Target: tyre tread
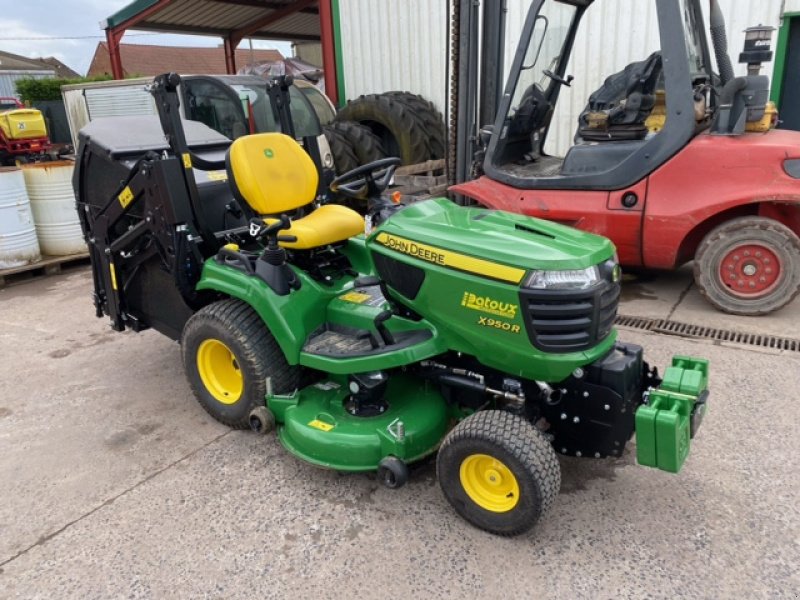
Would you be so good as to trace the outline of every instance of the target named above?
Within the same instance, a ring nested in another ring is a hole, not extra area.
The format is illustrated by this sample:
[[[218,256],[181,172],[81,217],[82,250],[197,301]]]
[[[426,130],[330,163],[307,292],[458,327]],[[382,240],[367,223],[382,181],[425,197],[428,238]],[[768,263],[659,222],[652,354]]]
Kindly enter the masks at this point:
[[[348,121],[342,120],[331,123],[330,127],[339,132],[349,141],[358,160],[359,166],[367,164],[388,157],[383,145],[381,139],[376,135],[366,126],[354,121]]]
[[[693,269],[694,280],[701,295],[716,308],[729,314],[752,316],[766,315],[785,306],[800,294],[800,238],[789,228],[776,220],[755,216],[746,216],[732,219],[711,230],[701,242],[695,254]],[[794,285],[783,296],[771,300],[762,298],[757,304],[749,306],[738,303],[735,299],[715,293],[707,270],[715,268],[707,260],[708,253],[717,245],[725,242],[727,238],[745,229],[752,229],[758,232],[765,232],[783,237],[786,250],[795,255],[788,266],[786,276],[794,280]]]
[[[560,465],[552,446],[545,436],[528,421],[519,416],[501,410],[485,410],[474,414],[460,422],[445,439],[439,451],[440,453],[451,445],[466,441],[485,441],[505,449],[519,460],[525,468],[534,478],[538,495],[536,505],[540,508],[532,519],[509,530],[492,532],[505,536],[517,535],[533,527],[540,517],[552,507],[559,492],[561,481]],[[437,461],[437,475],[439,475],[439,465]]]
[[[337,175],[343,174],[356,168],[360,165],[359,159],[353,145],[348,137],[339,129],[334,124],[323,126],[323,132],[328,142],[334,161],[334,169]]]
[[[279,346],[261,318],[249,304],[237,299],[225,299],[206,306],[190,318],[185,327],[182,338],[182,346],[184,365],[188,364],[187,347],[185,340],[193,334],[194,330],[207,324],[213,327],[220,326],[237,340],[244,350],[243,355],[237,357],[240,361],[250,363],[255,373],[256,391],[243,414],[243,418],[235,420],[222,417],[214,413],[200,398],[198,389],[193,389],[199,402],[208,413],[218,421],[235,429],[247,429],[249,412],[262,401],[266,393],[266,378],[271,377],[273,387],[278,393],[295,389],[299,380],[299,369],[288,364]],[[189,377],[192,388],[197,387]]]
[[[431,142],[423,120],[417,117],[413,111],[404,103],[400,101],[389,93],[363,95],[351,101],[338,112],[336,121],[354,121],[364,124],[371,121],[377,122],[390,131],[398,143],[400,150],[400,157],[404,165],[424,162],[432,158]],[[390,153],[390,148],[385,149]]]

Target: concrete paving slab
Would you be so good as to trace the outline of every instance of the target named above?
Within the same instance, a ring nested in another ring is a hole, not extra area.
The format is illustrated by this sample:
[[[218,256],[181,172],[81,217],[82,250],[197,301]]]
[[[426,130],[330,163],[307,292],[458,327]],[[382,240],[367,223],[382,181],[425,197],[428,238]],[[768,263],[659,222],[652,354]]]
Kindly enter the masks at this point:
[[[800,299],[796,299],[784,308],[768,315],[753,317],[748,317],[729,315],[713,309],[702,296],[695,286],[692,286],[675,310],[671,318],[675,321],[737,331],[747,333],[758,333],[800,339]]]
[[[769,315],[757,317],[745,317],[726,314],[715,309],[702,296],[693,282],[692,264],[671,272],[644,272],[624,276],[619,312],[622,315],[655,319],[668,319],[678,322],[746,333],[758,333],[800,339],[800,297],[781,310]]]
[[[691,286],[693,279],[690,270],[683,269],[675,271],[659,272],[644,272],[624,275],[620,302],[619,313],[626,316],[641,317],[655,319],[665,319],[669,318]]]
[[[0,476],[3,500],[0,504],[0,563],[129,488],[133,484],[228,431],[214,421],[195,403],[188,401],[178,345],[153,332],[119,334],[111,330],[107,319],[95,319],[90,294],[91,279],[87,268],[66,275],[50,277],[0,290],[0,354],[3,374],[0,384]]]
[[[431,462],[414,469],[410,484],[396,492],[382,488],[371,475],[340,475],[308,466],[285,453],[275,437],[235,432],[205,421],[180,373],[177,345],[154,334],[110,334],[104,321],[94,319],[89,298],[90,282],[85,274],[8,290],[17,295],[0,294],[0,354],[10,362],[0,389],[6,411],[0,419],[0,541],[0,591],[7,598],[338,597],[384,598],[388,597],[741,598],[793,597],[800,588],[800,524],[796,390],[800,384],[800,358],[623,330],[622,339],[645,345],[649,361],[664,365],[672,354],[699,354],[712,358],[712,404],[684,471],[676,476],[636,466],[631,446],[618,461],[562,459],[563,485],[556,505],[531,534],[508,540],[475,530],[456,515],[442,497]],[[42,407],[57,411],[57,419],[42,418]],[[90,347],[96,333],[110,338]]]

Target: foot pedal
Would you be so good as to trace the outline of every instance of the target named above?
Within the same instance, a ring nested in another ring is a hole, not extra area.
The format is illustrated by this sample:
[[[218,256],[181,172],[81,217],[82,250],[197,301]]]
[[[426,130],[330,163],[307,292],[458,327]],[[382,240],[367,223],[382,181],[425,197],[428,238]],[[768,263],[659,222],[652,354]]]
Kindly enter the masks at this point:
[[[381,282],[381,278],[374,276],[361,276],[356,279],[353,283],[354,288],[359,288],[368,287],[379,286]]]
[[[373,350],[376,345],[370,332],[366,331],[328,328],[312,335],[304,346],[303,351],[312,354],[331,356],[353,356],[362,355]]]

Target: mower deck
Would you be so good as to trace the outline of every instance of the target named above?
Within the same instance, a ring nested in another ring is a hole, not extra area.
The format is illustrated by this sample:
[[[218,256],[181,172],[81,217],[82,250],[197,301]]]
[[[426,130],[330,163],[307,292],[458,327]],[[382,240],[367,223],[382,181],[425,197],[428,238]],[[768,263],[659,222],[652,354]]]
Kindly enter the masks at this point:
[[[385,397],[386,408],[372,416],[355,416],[346,409],[349,392],[346,382],[328,379],[312,385],[290,396],[272,396],[267,398],[267,404],[281,426],[278,431],[280,441],[289,452],[313,464],[341,471],[375,471],[384,457],[394,456],[408,463],[414,462],[434,452],[447,430],[451,414],[441,394],[431,386],[417,379],[398,375],[391,378]]]

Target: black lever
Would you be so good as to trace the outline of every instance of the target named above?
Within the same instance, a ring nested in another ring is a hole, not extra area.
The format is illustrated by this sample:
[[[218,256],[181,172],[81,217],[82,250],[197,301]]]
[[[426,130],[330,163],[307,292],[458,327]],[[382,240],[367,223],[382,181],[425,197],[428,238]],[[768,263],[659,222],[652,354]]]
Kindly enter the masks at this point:
[[[567,87],[571,87],[571,84],[575,77],[569,74],[566,79],[565,79],[557,75],[548,69],[543,71],[544,75],[558,83]]]
[[[377,315],[374,320],[374,324],[381,337],[386,345],[393,345],[396,343],[394,338],[390,331],[386,328],[385,323],[388,319],[392,317],[394,313],[392,310],[385,310]]]

